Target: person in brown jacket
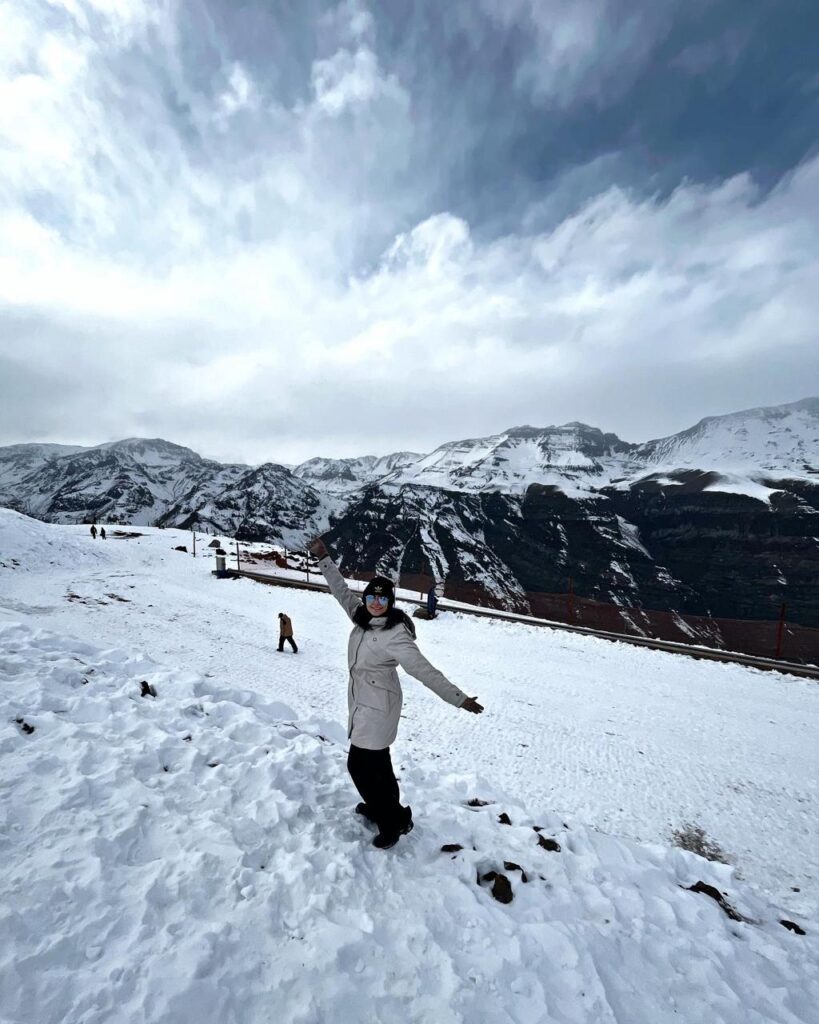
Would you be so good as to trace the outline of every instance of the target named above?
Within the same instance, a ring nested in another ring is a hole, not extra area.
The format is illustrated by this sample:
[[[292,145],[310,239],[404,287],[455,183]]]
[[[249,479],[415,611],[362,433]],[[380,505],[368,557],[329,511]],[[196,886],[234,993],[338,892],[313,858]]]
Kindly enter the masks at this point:
[[[294,653],[298,653],[298,648],[294,639],[292,622],[289,616],[282,612],[278,613],[279,625],[279,637],[278,652],[283,652],[285,640],[289,643]]]

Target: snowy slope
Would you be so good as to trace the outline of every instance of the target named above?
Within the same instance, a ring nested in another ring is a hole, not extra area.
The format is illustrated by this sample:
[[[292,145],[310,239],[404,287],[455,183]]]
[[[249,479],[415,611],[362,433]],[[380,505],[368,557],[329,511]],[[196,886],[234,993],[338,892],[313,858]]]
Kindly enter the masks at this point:
[[[140,524],[156,523],[168,509],[191,493],[213,488],[219,491],[246,471],[246,467],[224,465],[206,460],[190,449],[158,439],[153,440],[132,438],[64,454],[50,459],[18,482],[16,504],[32,514],[57,522],[83,522],[97,515]]]
[[[295,467],[292,473],[318,489],[334,495],[347,495],[394,472],[412,465],[424,456],[411,452],[400,452],[382,456],[367,456],[343,459],[313,458]]]
[[[455,682],[484,700],[489,711],[478,720],[466,719],[413,683],[408,684],[399,749],[417,758],[438,760],[446,750],[446,765],[459,772],[480,771],[533,808],[556,810],[615,833],[658,843],[689,820],[699,822],[735,859],[744,876],[790,910],[812,913],[819,909],[819,876],[813,831],[819,811],[815,741],[819,719],[819,690],[813,683],[518,624],[484,621],[448,614],[434,624],[418,623],[423,649]],[[172,549],[176,543],[190,543],[190,533],[140,528],[141,538],[92,542],[84,528],[52,526],[0,509],[0,612],[94,643],[133,647],[171,666],[179,666],[290,704],[302,718],[315,714],[345,722],[344,650],[348,623],[329,596],[211,578],[211,558],[194,558]],[[288,610],[303,650],[295,657],[274,654],[276,612]]]
[[[303,544],[305,537],[312,537],[327,529],[329,511],[335,507],[333,498],[324,499],[308,484],[280,465],[267,463],[241,474],[220,488],[213,488],[207,496],[195,491],[185,502],[171,506],[160,522],[172,525],[194,525],[201,530],[205,528],[231,536],[271,540],[275,538],[290,547]]]
[[[520,495],[533,483],[556,486],[568,495],[578,497],[617,481],[622,488],[649,473],[692,468],[721,475],[710,484],[711,489],[748,493],[757,477],[814,479],[819,471],[819,397],[794,403],[705,418],[693,427],[669,437],[636,445],[621,441],[617,436],[579,422],[543,428],[520,426],[492,436],[446,443],[425,456],[401,453],[379,459],[312,459],[296,468],[295,473],[317,486],[348,494],[369,483],[379,482],[383,486],[419,485],[468,492],[496,491]],[[771,490],[758,482],[754,496],[766,499]]]
[[[748,476],[801,477],[819,477],[819,398],[809,398],[789,405],[751,409],[726,415],[707,417],[691,428],[678,434],[643,444],[635,452],[635,460],[652,467],[693,468],[705,471],[717,470],[727,474],[738,473]]]
[[[613,436],[579,422],[544,428],[518,427],[490,437],[447,443],[411,465],[399,468],[382,479],[382,484],[397,486],[409,484],[435,487],[468,492],[497,491],[510,494],[523,494],[531,483],[554,484],[569,494],[582,493],[616,475],[624,457],[632,447]]]
[[[4,897],[0,904],[0,1020],[17,1024],[247,1024],[368,1021],[664,1024],[673,1021],[744,1024],[811,1022],[819,997],[819,946],[814,921],[819,884],[811,830],[816,821],[815,737],[818,691],[807,683],[510,624],[488,625],[452,615],[419,627],[424,651],[488,705],[481,719],[466,717],[410,682],[395,762],[418,823],[415,831],[388,854],[373,850],[344,771],[344,617],[329,596],[212,579],[209,562],[172,551],[174,531],[148,531],[140,538],[92,542],[80,528],[51,526],[0,511],[0,757]],[[738,871],[667,846],[656,832],[666,817],[676,825],[693,816],[736,857]],[[276,656],[270,625],[283,603],[293,616],[302,652]],[[493,870],[510,878],[513,901],[501,905],[477,879]],[[686,890],[700,880],[721,890],[745,921],[733,921],[706,895]],[[652,846],[607,834],[618,811]],[[778,922],[795,917],[808,934],[794,935]],[[534,825],[561,849],[542,849]],[[479,667],[463,656],[481,650]],[[157,696],[140,696],[145,681]]]
[[[50,461],[75,454],[84,450],[81,446],[64,445],[48,443],[27,443],[0,447],[0,505],[13,500],[22,482],[32,475],[42,470]]]
[[[683,1020],[749,1024],[810,1022],[819,996],[816,935],[794,935],[778,924],[778,913],[725,868],[676,850],[626,842],[504,796],[473,775],[441,774],[405,758],[404,787],[428,794],[423,827],[387,855],[369,846],[370,831],[351,814],[341,729],[319,719],[298,720],[290,707],[165,666],[129,649],[104,648],[24,624],[0,623],[0,649],[12,681],[3,688],[3,849],[6,898],[0,908],[0,981],[4,1019],[20,1024],[143,1024],[263,1024],[269,1021],[568,1022],[651,1024]],[[512,903],[499,904],[476,879],[495,870],[511,880]],[[731,920],[708,896],[686,891],[698,881],[725,890],[742,921]],[[541,849],[535,823],[559,850]],[[477,795],[490,803],[477,809],[467,805]],[[461,847],[443,854],[441,840]],[[140,697],[143,681],[157,694]]]
[[[234,536],[263,536],[296,543],[326,527],[329,513],[338,507],[335,500],[324,498],[283,466],[268,463],[255,468],[219,463],[204,459],[192,450],[162,440],[133,438],[85,449],[43,450],[61,446],[17,446],[13,449],[0,449],[0,498],[12,506],[49,521],[77,523],[99,519],[143,525],[195,526]],[[37,448],[20,454],[16,448]]]

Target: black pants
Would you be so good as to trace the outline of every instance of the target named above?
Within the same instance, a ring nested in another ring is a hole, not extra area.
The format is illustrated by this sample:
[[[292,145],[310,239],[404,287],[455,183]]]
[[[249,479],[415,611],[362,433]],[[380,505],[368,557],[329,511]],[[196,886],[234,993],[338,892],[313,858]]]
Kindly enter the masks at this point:
[[[410,810],[401,806],[399,788],[391,762],[390,749],[372,750],[361,748],[351,744],[347,764],[349,773],[371,816],[378,825],[381,832],[389,833],[400,829],[406,822]]]
[[[293,637],[285,637],[280,635],[279,640],[278,651],[281,652],[283,651],[285,640],[289,643],[294,653],[297,653],[298,649]]]

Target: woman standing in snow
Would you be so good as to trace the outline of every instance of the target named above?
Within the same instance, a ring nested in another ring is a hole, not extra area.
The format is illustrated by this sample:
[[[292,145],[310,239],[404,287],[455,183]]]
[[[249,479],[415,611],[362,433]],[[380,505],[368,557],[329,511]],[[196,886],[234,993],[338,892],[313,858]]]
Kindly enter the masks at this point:
[[[316,557],[331,592],[354,623],[348,645],[348,735],[350,742],[348,770],[363,802],[357,805],[356,811],[375,823],[380,829],[372,844],[384,850],[390,847],[413,828],[411,808],[401,806],[398,785],[392,765],[389,747],[396,737],[403,697],[396,669],[399,665],[450,704],[476,714],[483,712],[482,706],[455,686],[422,655],[415,642],[415,630],[411,619],[395,607],[395,588],[387,577],[377,576],[368,583],[361,598],[350,590],[320,538],[309,544],[309,551]]]

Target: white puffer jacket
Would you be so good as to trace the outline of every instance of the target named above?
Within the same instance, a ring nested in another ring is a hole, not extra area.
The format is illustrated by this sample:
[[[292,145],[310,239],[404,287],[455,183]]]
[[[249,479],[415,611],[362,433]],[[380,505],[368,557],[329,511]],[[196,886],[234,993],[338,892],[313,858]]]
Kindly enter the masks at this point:
[[[397,670],[398,665],[450,704],[460,707],[467,698],[466,694],[453,684],[422,655],[408,629],[402,623],[386,629],[383,617],[373,617],[370,629],[365,630],[355,623],[348,642],[349,681],[348,686],[348,736],[353,744],[366,749],[377,750],[390,746],[396,738],[403,697]],[[361,604],[361,597],[350,590],[332,559],[328,555],[318,563],[332,593],[351,619]]]

